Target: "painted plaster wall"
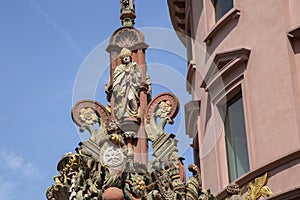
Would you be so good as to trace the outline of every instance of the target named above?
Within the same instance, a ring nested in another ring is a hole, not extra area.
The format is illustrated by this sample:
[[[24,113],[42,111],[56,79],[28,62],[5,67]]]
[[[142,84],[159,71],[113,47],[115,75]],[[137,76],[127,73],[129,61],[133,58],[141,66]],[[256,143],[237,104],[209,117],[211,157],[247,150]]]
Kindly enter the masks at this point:
[[[300,4],[298,0],[283,1],[279,0],[234,0],[235,8],[240,10],[240,16],[228,22],[212,39],[211,43],[208,45],[203,42],[209,32],[215,27],[213,6],[211,1],[192,0],[192,28],[194,37],[192,59],[195,60],[197,69],[203,78],[216,54],[240,48],[246,48],[251,50],[246,70],[244,74],[244,79],[241,83],[243,91],[244,105],[250,164],[250,170],[255,170],[274,160],[300,148],[300,138],[299,134],[300,120],[300,97],[299,92],[300,78],[299,74],[300,60],[300,55],[293,51],[287,35],[288,30],[300,24],[300,18],[299,14]],[[209,122],[205,121],[199,122],[198,133],[203,135],[200,139],[200,149],[206,135],[216,132],[218,136],[216,144],[209,153],[201,158],[201,165],[204,187],[212,189],[213,193],[217,193],[224,189],[228,182],[226,155],[224,133],[218,112],[212,112]],[[271,184],[278,184],[281,180],[285,179],[293,173],[293,168],[275,174],[270,180]],[[201,83],[196,78],[194,97],[202,101],[203,91],[200,87]],[[279,187],[282,191],[295,184],[291,178],[289,184],[282,182]],[[215,105],[211,103],[211,109],[215,110]],[[202,8],[200,12],[195,8]],[[196,52],[205,52],[205,55]]]

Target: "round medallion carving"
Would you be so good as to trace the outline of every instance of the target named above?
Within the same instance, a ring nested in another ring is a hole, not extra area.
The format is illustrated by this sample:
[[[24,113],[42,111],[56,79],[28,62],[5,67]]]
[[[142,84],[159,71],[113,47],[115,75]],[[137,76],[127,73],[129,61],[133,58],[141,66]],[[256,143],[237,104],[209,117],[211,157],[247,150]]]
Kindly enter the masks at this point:
[[[123,163],[125,159],[123,152],[120,149],[112,147],[109,147],[104,151],[102,160],[104,165],[108,166],[109,167],[117,167],[123,164]]]
[[[95,115],[99,118],[101,118],[106,125],[108,125],[110,118],[110,114],[103,105],[96,101],[87,99],[88,100],[84,100],[80,101],[73,106],[71,113],[72,119],[76,125],[81,126],[86,123],[91,124],[92,124],[97,121],[95,119]]]
[[[175,118],[175,117],[177,114],[178,113],[180,104],[178,99],[174,94],[167,92],[163,93],[162,93],[155,97],[149,104],[147,110],[146,119],[146,123],[150,123],[150,119],[154,112],[156,112],[159,108],[164,110],[165,108],[166,117],[168,117],[171,119]]]

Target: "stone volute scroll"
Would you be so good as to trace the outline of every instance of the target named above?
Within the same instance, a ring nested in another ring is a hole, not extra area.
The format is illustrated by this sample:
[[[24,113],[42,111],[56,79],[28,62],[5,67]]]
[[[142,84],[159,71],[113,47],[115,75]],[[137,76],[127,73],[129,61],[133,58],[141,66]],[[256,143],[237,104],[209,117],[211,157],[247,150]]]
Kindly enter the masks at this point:
[[[174,94],[167,92],[157,95],[149,104],[146,112],[145,125],[147,136],[147,137],[150,141],[154,141],[161,136],[164,132],[164,128],[167,123],[172,124],[174,119],[178,113],[180,104],[178,99]]]
[[[85,124],[93,125],[93,124],[97,122],[96,118],[101,118],[105,124],[108,124],[110,119],[110,114],[109,112],[103,105],[96,101],[87,99],[88,100],[82,100],[75,104],[72,109],[71,114],[72,118],[76,125],[81,126]]]

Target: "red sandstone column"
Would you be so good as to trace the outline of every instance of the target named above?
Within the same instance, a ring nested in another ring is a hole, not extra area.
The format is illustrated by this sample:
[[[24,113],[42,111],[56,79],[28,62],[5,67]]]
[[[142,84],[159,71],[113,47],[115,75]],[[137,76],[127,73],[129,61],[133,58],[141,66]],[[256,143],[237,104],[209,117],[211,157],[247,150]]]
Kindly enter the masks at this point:
[[[116,51],[112,51],[111,53],[110,51],[110,84],[112,88],[112,83],[114,71],[116,67],[117,66],[121,63],[119,58],[118,57],[118,53]],[[115,120],[114,111],[114,98],[112,94],[110,101],[111,109],[111,119]]]
[[[137,160],[135,157],[135,160],[144,164],[147,165],[148,161],[148,142],[146,138],[145,130],[144,125],[144,118],[147,107],[147,90],[148,89],[143,86],[142,87],[140,93],[140,108],[141,124],[138,133],[138,138],[137,145],[134,151],[137,156]],[[143,85],[146,81],[146,70],[145,54],[144,50],[138,50],[137,53],[137,61],[136,61],[140,69],[142,77],[142,81]]]

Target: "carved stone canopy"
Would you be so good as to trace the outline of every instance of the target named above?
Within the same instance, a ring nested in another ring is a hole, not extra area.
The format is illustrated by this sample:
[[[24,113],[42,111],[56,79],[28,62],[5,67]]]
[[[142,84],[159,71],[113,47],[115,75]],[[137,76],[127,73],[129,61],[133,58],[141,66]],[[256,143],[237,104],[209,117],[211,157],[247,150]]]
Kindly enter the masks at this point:
[[[124,49],[124,47],[132,51],[134,51],[140,49],[144,49],[148,48],[148,45],[145,43],[144,36],[141,32],[134,28],[128,27],[122,27],[120,28],[114,32],[115,33],[111,36],[109,45],[106,50],[106,51],[111,52],[115,51],[116,52],[120,52],[123,47]]]

